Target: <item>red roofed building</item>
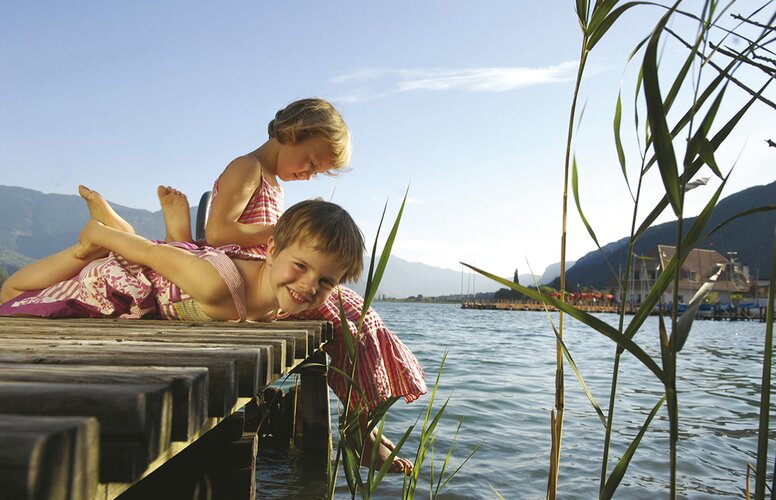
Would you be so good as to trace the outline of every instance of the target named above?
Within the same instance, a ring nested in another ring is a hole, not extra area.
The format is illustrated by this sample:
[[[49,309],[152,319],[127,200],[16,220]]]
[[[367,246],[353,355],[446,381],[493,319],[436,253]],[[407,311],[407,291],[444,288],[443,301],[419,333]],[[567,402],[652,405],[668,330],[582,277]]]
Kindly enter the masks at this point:
[[[735,261],[735,252],[729,252],[729,259],[714,250],[692,249],[684,262],[680,271],[679,284],[679,303],[688,303],[700,287],[721,268],[722,272],[714,284],[712,291],[716,296],[715,301],[722,303],[731,303],[734,295],[747,294],[754,283],[748,272],[748,268]],[[635,306],[639,306],[654,285],[662,270],[666,268],[676,251],[676,247],[667,245],[658,245],[655,249],[642,256],[635,256],[628,282],[628,292],[626,301]],[[673,283],[670,283],[662,297],[663,304],[672,302]],[[617,300],[621,300],[621,292],[617,292]]]

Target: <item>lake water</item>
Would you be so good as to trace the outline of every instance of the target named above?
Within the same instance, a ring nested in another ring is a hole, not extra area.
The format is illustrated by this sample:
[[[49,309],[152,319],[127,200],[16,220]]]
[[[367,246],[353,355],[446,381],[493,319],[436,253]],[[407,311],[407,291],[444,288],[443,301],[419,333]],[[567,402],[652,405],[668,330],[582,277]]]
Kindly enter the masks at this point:
[[[379,302],[374,307],[419,358],[427,374],[429,385],[433,385],[444,352],[448,352],[437,397],[437,408],[449,395],[450,403],[441,424],[437,447],[437,472],[461,417],[465,419],[453,452],[453,470],[480,441],[483,446],[442,491],[440,498],[453,499],[502,498],[537,499],[545,497],[550,443],[549,421],[554,399],[555,341],[546,314],[533,312],[464,310],[456,305]],[[679,359],[680,440],[678,450],[678,487],[681,498],[743,497],[747,463],[755,463],[765,324],[756,322],[721,322],[697,321]],[[563,499],[592,499],[598,495],[604,428],[566,363],[566,402],[558,496]],[[662,386],[644,366],[627,353],[621,358],[611,457],[619,458],[662,393]],[[646,499],[668,496],[669,458],[667,410],[663,406],[646,434],[616,494],[615,498]],[[566,316],[564,339],[597,403],[606,411],[615,347],[611,341]],[[307,464],[292,454],[260,454],[257,486],[258,498],[314,498],[319,465]],[[395,441],[426,407],[427,396],[411,404],[398,401],[390,411],[385,433]],[[635,339],[659,364],[657,318],[651,316]],[[384,480],[374,498],[391,499],[401,498],[402,476],[393,475]],[[417,430],[404,447],[403,455],[413,459],[417,444]],[[350,497],[341,474],[337,497]],[[428,479],[417,493],[417,498],[428,497]],[[598,315],[602,319],[616,325],[616,315]],[[426,478],[431,470],[427,461],[423,471]],[[336,399],[332,399],[332,410],[336,411]],[[773,446],[768,453],[773,463]]]

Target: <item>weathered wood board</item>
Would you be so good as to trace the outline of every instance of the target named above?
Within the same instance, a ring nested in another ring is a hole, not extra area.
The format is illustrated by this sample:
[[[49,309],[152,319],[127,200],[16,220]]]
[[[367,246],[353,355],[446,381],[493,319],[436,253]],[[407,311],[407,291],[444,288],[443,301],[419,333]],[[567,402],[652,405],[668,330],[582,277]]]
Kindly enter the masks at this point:
[[[0,415],[0,498],[19,500],[53,499],[92,500],[98,486],[99,430],[97,419],[89,417],[44,417],[24,415]]]
[[[241,405],[274,381],[295,369],[333,335],[329,322],[296,321],[269,323],[195,322],[148,320],[93,319],[46,320],[37,318],[5,317],[0,318],[0,498],[37,498],[112,499],[192,445],[221,428]],[[248,467],[239,474],[240,485],[233,484],[241,493],[252,479],[254,466],[241,455],[245,452],[253,456],[255,444],[252,437],[248,447],[236,444],[227,446],[229,459],[220,459],[213,470],[223,469],[225,474],[234,474],[244,461]],[[32,432],[24,430],[19,419],[50,419],[49,428]],[[3,428],[2,418],[16,421]],[[234,483],[227,480],[217,482],[222,486]],[[15,477],[14,487],[6,478]],[[90,424],[74,426],[73,421]]]

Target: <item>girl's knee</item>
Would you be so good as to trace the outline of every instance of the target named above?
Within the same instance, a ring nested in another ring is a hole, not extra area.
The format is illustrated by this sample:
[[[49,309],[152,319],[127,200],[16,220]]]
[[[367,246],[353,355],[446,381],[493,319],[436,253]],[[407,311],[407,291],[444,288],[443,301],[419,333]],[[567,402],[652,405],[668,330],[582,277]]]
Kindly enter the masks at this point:
[[[0,303],[3,303],[12,299],[16,297],[22,293],[22,291],[18,290],[13,287],[13,282],[12,277],[8,277],[5,281],[0,288]]]

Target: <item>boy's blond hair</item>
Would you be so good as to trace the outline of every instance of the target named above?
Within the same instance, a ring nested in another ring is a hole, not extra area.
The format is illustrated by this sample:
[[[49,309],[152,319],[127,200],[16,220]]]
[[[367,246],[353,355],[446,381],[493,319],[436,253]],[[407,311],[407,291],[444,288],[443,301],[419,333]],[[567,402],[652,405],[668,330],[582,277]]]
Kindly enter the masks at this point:
[[[363,255],[365,250],[363,234],[346,210],[336,204],[321,200],[307,200],[296,204],[284,212],[276,224],[273,232],[274,252],[278,253],[296,243],[311,245],[315,250],[336,256],[343,270],[342,282],[356,281],[363,271]]]
[[[332,104],[325,100],[317,98],[309,98],[296,101],[277,112],[275,118],[268,125],[268,131],[270,138],[275,138],[282,144],[292,145],[320,134],[326,139],[330,146],[333,157],[332,166],[335,174],[337,170],[348,165],[350,161],[351,151],[350,132],[342,117]]]

